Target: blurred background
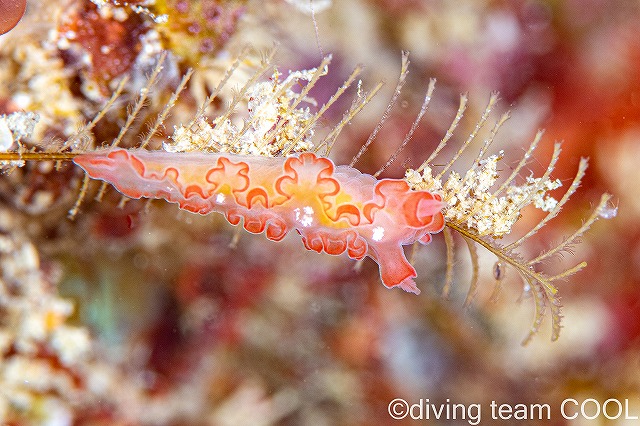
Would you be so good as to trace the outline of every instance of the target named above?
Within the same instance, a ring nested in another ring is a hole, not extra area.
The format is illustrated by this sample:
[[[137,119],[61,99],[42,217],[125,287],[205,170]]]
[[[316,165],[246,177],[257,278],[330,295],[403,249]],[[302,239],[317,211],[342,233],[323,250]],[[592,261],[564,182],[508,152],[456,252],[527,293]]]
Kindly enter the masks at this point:
[[[432,102],[412,141],[383,176],[398,178],[428,157],[455,118],[461,93],[469,92],[469,107],[450,144],[433,162],[445,165],[477,123],[493,91],[501,92],[489,124],[509,109],[512,114],[488,154],[506,150],[501,172],[509,174],[540,127],[547,131],[525,173],[545,171],[555,141],[563,140],[563,152],[554,174],[568,187],[581,157],[590,157],[590,167],[582,185],[558,217],[521,249],[527,259],[574,232],[605,192],[611,192],[620,212],[614,220],[600,220],[571,252],[547,265],[551,269],[588,260],[589,266],[559,286],[565,317],[559,341],[550,342],[550,321],[526,347],[520,344],[532,325],[534,305],[515,271],[506,269],[499,300],[492,300],[495,257],[480,249],[480,292],[469,309],[462,308],[471,276],[469,253],[458,238],[454,285],[448,301],[441,297],[447,253],[441,234],[414,255],[420,297],[381,286],[376,263],[307,252],[295,234],[276,244],[259,235],[238,232],[219,215],[197,216],[160,201],[122,201],[116,190],[108,189],[101,203],[93,200],[101,185],[93,181],[75,219],[68,219],[84,175],[74,164],[33,163],[0,176],[0,414],[3,424],[154,424],[263,425],[476,424],[471,417],[443,420],[394,420],[388,413],[389,402],[400,397],[409,403],[482,404],[482,424],[491,424],[490,404],[549,404],[551,424],[565,424],[559,408],[566,398],[620,401],[630,416],[640,416],[640,184],[640,37],[640,4],[636,1],[577,0],[557,1],[305,0],[221,1],[147,0],[121,4],[112,0],[29,1],[23,21],[0,38],[0,114],[34,111],[41,117],[28,146],[58,147],[101,109],[123,76],[130,76],[122,98],[96,127],[77,142],[88,148],[112,141],[127,117],[126,103],[135,99],[162,51],[169,52],[157,85],[123,146],[134,147],[190,66],[196,72],[153,144],[157,148],[177,124],[186,123],[247,44],[260,53],[278,45],[273,62],[281,74],[316,67],[325,55],[333,55],[329,71],[310,93],[320,107],[342,85],[357,64],[363,64],[363,91],[384,79],[385,87],[343,131],[331,156],[339,164],[348,164],[380,120],[398,82],[402,50],[411,52],[407,83],[377,140],[355,167],[373,174],[398,148],[420,109],[430,78],[438,79]],[[215,102],[210,117],[218,116],[255,69],[259,53],[247,54]],[[353,87],[325,114],[316,131],[327,134],[358,94]],[[526,210],[513,235],[522,235],[542,216]],[[635,424],[622,413],[619,419],[576,419],[572,424]],[[457,164],[462,173],[478,150]],[[609,417],[617,417],[617,405],[608,406]]]

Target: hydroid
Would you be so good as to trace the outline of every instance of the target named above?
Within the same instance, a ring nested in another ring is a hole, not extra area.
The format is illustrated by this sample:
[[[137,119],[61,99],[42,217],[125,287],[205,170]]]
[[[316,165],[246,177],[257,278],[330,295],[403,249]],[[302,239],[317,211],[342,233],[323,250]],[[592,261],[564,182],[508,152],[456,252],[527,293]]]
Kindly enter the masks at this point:
[[[509,113],[502,114],[493,126],[466,173],[454,172],[454,165],[470,147],[486,125],[498,101],[498,94],[494,93],[473,129],[450,158],[438,160],[445,165],[438,168],[434,164],[451,140],[467,108],[469,96],[461,95],[458,111],[433,153],[417,168],[407,170],[404,179],[413,191],[431,191],[443,199],[442,213],[445,219],[446,271],[442,294],[448,297],[456,278],[453,272],[456,255],[452,231],[460,235],[468,249],[471,261],[471,280],[464,306],[472,304],[480,284],[478,245],[495,255],[498,267],[493,266],[497,292],[507,269],[516,271],[534,302],[534,320],[524,343],[537,333],[547,312],[551,313],[552,340],[557,340],[562,324],[562,307],[556,286],[558,281],[565,280],[585,267],[585,262],[577,261],[575,265],[551,274],[540,269],[541,262],[570,249],[599,218],[613,217],[609,194],[604,194],[592,213],[573,234],[533,258],[527,258],[519,249],[555,218],[580,185],[588,164],[586,158],[580,161],[574,178],[559,201],[547,194],[563,185],[551,176],[561,154],[561,145],[556,143],[547,167],[541,176],[521,176],[545,134],[539,130],[515,167],[505,176],[499,171],[504,152],[487,155],[500,129],[509,118]],[[272,51],[265,55],[253,73],[218,115],[210,119],[204,113],[238,66],[244,52],[232,63],[213,93],[186,124],[177,126],[161,148],[168,155],[182,153],[229,153],[255,156],[282,157],[310,151],[328,156],[341,131],[353,117],[362,111],[381,87],[381,82],[365,92],[359,82],[355,99],[340,121],[320,141],[315,131],[320,118],[355,82],[362,70],[357,66],[345,82],[324,105],[318,107],[308,93],[328,72],[331,56],[325,57],[316,68],[290,72],[286,77],[274,68],[269,81],[261,81],[261,76],[271,67]],[[29,150],[18,142],[9,150],[0,153],[0,161],[69,160],[87,151],[76,149],[80,135],[89,132],[114,104],[122,89],[122,81],[111,98],[85,127],[52,152]],[[117,147],[145,108],[147,98],[156,85],[165,59],[163,54],[147,83],[128,109],[128,115],[119,135],[105,147]],[[188,71],[166,105],[151,124],[139,147],[146,148],[165,122],[193,73]],[[355,164],[373,142],[397,100],[404,85],[409,65],[408,54],[403,53],[400,76],[387,110],[351,164]],[[503,243],[528,205],[548,213],[523,235],[510,243]],[[424,114],[434,93],[435,80],[431,80],[418,116],[398,149],[378,172],[376,176],[395,160],[399,151],[409,143]],[[78,212],[90,181],[86,176],[78,199],[70,211],[72,217]],[[103,185],[96,198],[101,199],[107,187]],[[237,113],[241,107],[247,108],[244,117]]]

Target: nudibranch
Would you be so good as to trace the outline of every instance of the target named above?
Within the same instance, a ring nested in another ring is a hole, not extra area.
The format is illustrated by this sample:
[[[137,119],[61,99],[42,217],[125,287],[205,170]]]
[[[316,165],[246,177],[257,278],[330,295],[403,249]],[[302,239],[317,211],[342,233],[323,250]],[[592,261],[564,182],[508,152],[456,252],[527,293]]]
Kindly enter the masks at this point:
[[[358,260],[368,256],[378,263],[382,282],[388,288],[397,286],[416,295],[420,292],[415,283],[416,272],[405,256],[403,246],[419,242],[425,245],[431,241],[431,234],[440,232],[446,224],[441,210],[444,206],[441,196],[425,190],[412,190],[404,179],[377,179],[350,166],[337,166],[329,159],[307,152],[285,157],[268,157],[222,153],[171,153],[159,151],[108,149],[78,155],[73,160],[92,178],[108,182],[127,197],[164,199],[178,204],[181,209],[204,215],[214,212],[222,213],[231,224],[238,225],[242,219],[244,228],[251,233],[265,233],[268,240],[279,241],[293,228],[299,233],[306,249],[336,255],[347,253],[350,258]]]

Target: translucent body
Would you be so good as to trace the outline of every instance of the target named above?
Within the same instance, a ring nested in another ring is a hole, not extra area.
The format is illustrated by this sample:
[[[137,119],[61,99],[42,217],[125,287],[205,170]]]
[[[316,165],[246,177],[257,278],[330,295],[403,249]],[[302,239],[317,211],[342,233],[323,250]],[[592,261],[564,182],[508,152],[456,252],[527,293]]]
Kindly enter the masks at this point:
[[[78,155],[74,160],[90,177],[108,182],[125,195],[132,198],[156,198],[179,204],[182,209],[201,214],[216,212],[223,214],[231,224],[238,225],[242,218],[244,228],[251,233],[264,233],[270,240],[279,241],[292,229],[297,229],[307,250],[337,255],[346,252],[352,259],[361,259],[368,255],[378,263],[383,284],[388,288],[398,286],[409,292],[420,293],[413,280],[417,273],[404,254],[403,246],[418,241],[425,244],[431,241],[431,234],[443,230],[444,220],[441,210],[444,205],[439,195],[424,191],[412,191],[404,180],[388,179],[378,180],[351,167],[334,165],[331,160],[309,153],[277,158],[227,154],[175,153],[156,151],[113,149]]]

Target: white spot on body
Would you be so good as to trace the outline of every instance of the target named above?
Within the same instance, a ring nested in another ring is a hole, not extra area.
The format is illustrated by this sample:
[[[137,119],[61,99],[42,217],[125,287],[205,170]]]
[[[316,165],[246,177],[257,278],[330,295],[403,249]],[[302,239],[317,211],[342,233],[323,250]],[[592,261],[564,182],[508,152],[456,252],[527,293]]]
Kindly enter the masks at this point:
[[[382,227],[379,226],[373,229],[372,240],[377,241],[381,241],[384,236],[385,229]]]
[[[309,206],[306,206],[301,209],[299,208],[294,209],[295,216],[295,220],[299,223],[304,227],[308,227],[312,225],[314,220],[313,221],[313,216],[314,212],[313,208]]]
[[[218,193],[216,196],[216,203],[220,204],[225,202],[225,195],[221,193]]]

